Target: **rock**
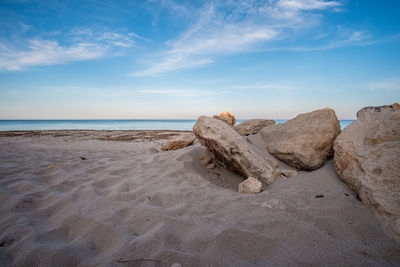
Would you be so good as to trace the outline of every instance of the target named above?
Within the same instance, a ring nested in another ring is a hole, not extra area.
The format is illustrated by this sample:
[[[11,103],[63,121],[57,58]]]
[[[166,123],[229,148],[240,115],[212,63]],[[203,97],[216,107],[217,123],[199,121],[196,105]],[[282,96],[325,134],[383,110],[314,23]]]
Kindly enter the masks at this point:
[[[256,194],[262,191],[262,183],[258,180],[252,177],[249,177],[244,181],[239,184],[238,192],[241,193]]]
[[[390,237],[400,243],[400,109],[397,103],[390,106],[370,107],[361,109],[357,114],[357,120],[345,128],[342,133],[338,136],[334,143],[334,161],[336,170],[340,178],[348,184],[358,194],[361,201],[375,213],[381,222],[384,230]]]
[[[192,145],[195,140],[195,138],[194,134],[190,133],[186,133],[188,134],[181,134],[175,137],[171,140],[167,141],[166,142],[161,144],[161,150],[164,151],[176,150],[181,149],[190,145]]]
[[[281,170],[282,169],[278,170],[282,173],[281,174],[287,178],[291,178],[297,176],[298,174],[299,173],[295,170],[289,170],[285,169]]]
[[[215,168],[215,164],[214,163],[210,163],[206,165],[206,168],[209,169],[214,169]]]
[[[254,120],[250,120],[244,121],[239,124],[234,126],[234,128],[239,134],[243,136],[257,133],[262,129],[265,127],[275,124],[275,121],[273,120],[253,119]]]
[[[264,208],[275,209],[279,207],[279,200],[277,199],[272,199],[272,200],[265,202],[261,204],[261,208]]]
[[[333,155],[333,142],[340,132],[340,125],[334,111],[330,108],[326,108],[308,113],[299,115],[295,118],[290,120],[283,124],[277,124],[268,126],[262,129],[260,133],[270,154],[283,161],[292,167],[299,169],[310,170],[318,169],[329,158]]]
[[[218,115],[214,115],[213,118],[215,118],[219,120],[221,120],[232,126],[235,125],[236,121],[235,117],[231,114],[228,112],[222,112]]]
[[[159,151],[159,150],[153,147],[149,147],[151,148],[144,148],[140,151],[143,153],[158,153]]]
[[[251,149],[249,145],[234,129],[224,122],[220,120],[204,116],[200,116],[193,128],[193,132],[199,141],[203,146],[207,147],[209,151],[213,153],[217,162],[221,165],[235,172],[244,177],[252,177],[256,178],[267,185],[273,183],[276,177],[280,176],[279,171]]]
[[[211,161],[211,159],[209,158],[204,158],[204,160],[203,158],[201,162],[203,166],[207,166]]]

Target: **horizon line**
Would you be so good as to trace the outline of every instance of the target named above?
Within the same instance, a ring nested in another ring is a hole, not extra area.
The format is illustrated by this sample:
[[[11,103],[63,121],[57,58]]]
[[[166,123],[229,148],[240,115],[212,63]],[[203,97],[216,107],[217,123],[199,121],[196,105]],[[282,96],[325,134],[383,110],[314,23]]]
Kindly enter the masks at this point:
[[[166,121],[170,120],[181,121],[192,121],[192,120],[196,121],[198,119],[173,119],[175,118],[169,119],[145,119],[141,118],[131,119],[90,119],[86,118],[84,119],[0,119],[0,121],[61,121],[65,120],[76,121],[96,121],[94,120],[119,121],[139,120],[146,121]],[[294,117],[289,119],[278,118],[280,119],[262,118],[264,121],[265,120],[290,120],[296,118]],[[247,120],[254,120],[247,118],[243,119],[239,118],[236,118],[236,120],[244,121]],[[350,120],[354,121],[358,118],[352,119],[346,119],[338,118],[339,121],[344,120]],[[255,118],[257,119],[261,119],[261,118]]]

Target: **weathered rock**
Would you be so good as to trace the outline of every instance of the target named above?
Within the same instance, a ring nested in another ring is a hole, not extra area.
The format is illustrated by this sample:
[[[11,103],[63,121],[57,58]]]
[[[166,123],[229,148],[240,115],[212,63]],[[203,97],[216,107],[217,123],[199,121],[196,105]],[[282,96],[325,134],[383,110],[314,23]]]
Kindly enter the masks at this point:
[[[299,115],[295,118],[290,120],[283,124],[276,124],[263,128],[260,133],[270,154],[291,166],[298,169],[312,170],[317,169],[329,158],[333,155],[333,142],[340,132],[340,125],[334,111],[330,108],[326,108],[308,113]]]
[[[234,128],[239,134],[243,136],[257,133],[262,129],[265,127],[275,124],[275,121],[273,120],[253,119],[251,120],[244,121],[239,124],[234,126]]]
[[[190,133],[186,133],[188,134],[181,134],[166,142],[161,144],[161,148],[159,148],[163,151],[177,150],[188,146],[193,144],[195,138],[194,134]]]
[[[262,191],[262,183],[258,180],[252,177],[249,177],[244,181],[239,184],[238,191],[240,193],[256,194]]]
[[[397,103],[391,106],[369,107],[361,109],[357,114],[357,120],[343,130],[334,143],[334,157],[335,167],[339,177],[349,185],[359,196],[363,203],[373,211],[381,221],[384,231],[392,238],[400,244],[400,107]]]
[[[218,115],[214,115],[213,118],[215,118],[219,120],[221,120],[232,126],[235,125],[236,121],[235,117],[231,114],[228,112],[222,112]]]
[[[265,160],[251,149],[249,145],[231,126],[220,120],[204,116],[200,116],[193,128],[194,133],[201,144],[208,148],[214,155],[219,164],[235,172],[244,177],[254,177],[267,185],[272,183],[280,174],[278,170],[272,166]]]

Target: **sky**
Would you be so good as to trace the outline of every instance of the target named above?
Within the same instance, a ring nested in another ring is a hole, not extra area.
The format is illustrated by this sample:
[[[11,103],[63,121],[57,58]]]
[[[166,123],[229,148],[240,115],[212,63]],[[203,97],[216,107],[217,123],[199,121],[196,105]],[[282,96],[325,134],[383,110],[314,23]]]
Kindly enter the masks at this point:
[[[240,1],[226,0],[181,1],[167,0],[130,1],[92,0],[0,0],[0,119],[195,119],[201,115],[213,115],[227,110],[240,119],[290,119],[299,114],[326,107],[334,108],[339,119],[355,119],[357,111],[363,107],[390,104],[400,101],[400,0],[244,0]]]

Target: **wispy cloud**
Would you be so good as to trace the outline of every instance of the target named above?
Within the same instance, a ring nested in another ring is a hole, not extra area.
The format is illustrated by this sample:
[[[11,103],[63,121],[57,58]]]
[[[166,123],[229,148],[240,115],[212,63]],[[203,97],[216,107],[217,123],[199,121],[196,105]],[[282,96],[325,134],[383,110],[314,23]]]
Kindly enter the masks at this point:
[[[291,85],[283,84],[277,84],[259,83],[255,83],[251,84],[239,85],[233,87],[233,88],[238,89],[246,89],[265,90],[295,90],[299,89],[299,87]]]
[[[152,76],[179,69],[197,67],[213,62],[216,56],[248,51],[254,49],[259,45],[272,41],[286,38],[286,31],[310,26],[317,23],[319,19],[313,12],[332,9],[341,5],[338,1],[316,0],[276,0],[263,3],[255,0],[247,0],[245,1],[214,1],[208,2],[198,9],[194,9],[191,16],[199,18],[188,29],[175,40],[170,40],[166,44],[169,48],[160,55],[156,55],[159,59],[148,62],[148,68],[135,72],[132,76]],[[172,3],[170,7],[176,9],[176,4]],[[180,9],[185,8],[180,5]]]
[[[39,66],[61,64],[78,61],[90,60],[108,55],[114,50],[120,48],[127,48],[132,46],[135,42],[136,35],[132,33],[124,34],[112,32],[107,32],[95,33],[90,29],[81,28],[70,31],[71,39],[67,43],[63,45],[58,42],[60,41],[43,39],[39,37],[35,38],[23,38],[15,42],[0,42],[0,70],[7,71],[16,71],[25,69],[34,66]]]
[[[400,91],[400,78],[393,78],[395,79],[390,79],[382,81],[378,81],[366,83],[361,85],[361,87],[366,88],[370,90],[387,91]]]
[[[361,31],[355,30],[353,31],[348,31],[344,34],[342,33],[338,34],[337,33],[338,37],[334,39],[325,40],[325,42],[317,44],[312,45],[300,46],[295,46],[279,47],[267,48],[266,51],[288,50],[289,51],[317,51],[335,49],[344,47],[355,46],[367,46],[385,42],[392,40],[395,36],[391,36],[383,38],[378,39],[374,39],[372,35],[366,31]]]
[[[304,10],[325,9],[333,7],[336,7],[341,5],[341,3],[336,1],[313,0],[312,0],[282,0],[278,1],[278,6],[291,9]]]
[[[219,95],[229,93],[228,91],[213,91],[209,90],[189,89],[176,89],[178,90],[170,89],[148,89],[144,90],[141,90],[138,92],[147,94],[166,95],[170,95],[189,96],[191,97],[196,96],[217,95]]]
[[[12,71],[24,69],[31,66],[60,64],[75,61],[87,60],[97,58],[103,56],[107,48],[98,44],[80,43],[69,46],[60,46],[57,41],[42,40],[38,39],[31,40],[27,40],[25,46],[22,48],[17,48],[6,46],[3,44],[0,45],[0,69],[3,70]]]
[[[35,86],[28,87],[30,93],[31,92],[37,90],[42,90],[54,92],[67,92],[77,94],[86,94],[91,96],[102,97],[127,97],[136,96],[140,94],[159,95],[183,96],[185,97],[216,95],[220,95],[230,93],[229,91],[225,90],[196,89],[191,88],[187,89],[183,88],[179,89],[173,89],[166,87],[157,87],[154,89],[149,89],[137,88],[136,86],[118,87],[113,86],[111,87],[85,86],[67,85],[59,86],[61,85],[43,85],[39,88]]]

